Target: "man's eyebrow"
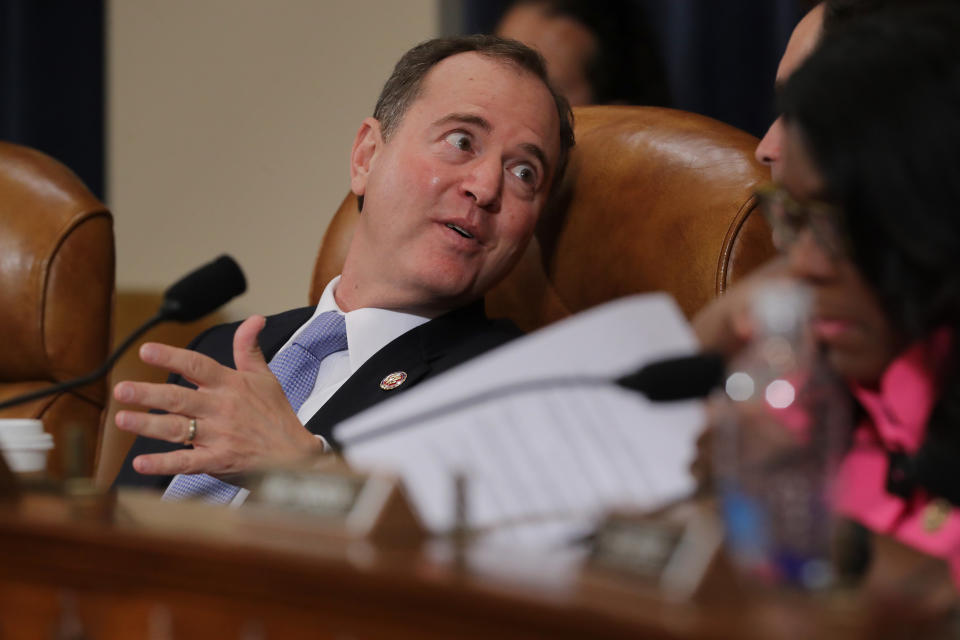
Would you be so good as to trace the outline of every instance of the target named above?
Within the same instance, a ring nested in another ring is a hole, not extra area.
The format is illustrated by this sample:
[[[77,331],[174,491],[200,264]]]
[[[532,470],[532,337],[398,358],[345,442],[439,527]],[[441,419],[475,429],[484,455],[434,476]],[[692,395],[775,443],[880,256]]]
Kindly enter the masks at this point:
[[[544,173],[549,173],[551,167],[543,150],[538,146],[531,143],[522,143],[520,147],[535,157],[536,157],[544,169]]]
[[[476,115],[463,113],[453,113],[445,116],[434,123],[435,126],[440,126],[454,122],[474,125],[488,132],[492,130],[492,126],[488,121],[481,117]]]

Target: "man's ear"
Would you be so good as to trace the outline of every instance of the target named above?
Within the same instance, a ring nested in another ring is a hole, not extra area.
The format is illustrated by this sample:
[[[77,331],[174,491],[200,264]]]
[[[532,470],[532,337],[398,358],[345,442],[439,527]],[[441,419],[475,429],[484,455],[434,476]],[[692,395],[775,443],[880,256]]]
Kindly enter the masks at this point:
[[[351,152],[351,190],[359,197],[363,197],[365,193],[369,176],[378,154],[383,145],[381,130],[379,121],[371,117],[364,119],[357,133]]]

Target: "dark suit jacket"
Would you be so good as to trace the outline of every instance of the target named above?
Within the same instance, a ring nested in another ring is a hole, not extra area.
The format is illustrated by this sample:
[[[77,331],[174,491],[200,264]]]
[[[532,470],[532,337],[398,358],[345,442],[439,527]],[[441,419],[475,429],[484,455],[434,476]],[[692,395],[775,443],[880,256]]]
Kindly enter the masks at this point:
[[[449,312],[405,333],[384,347],[364,363],[305,425],[311,432],[325,437],[335,448],[338,444],[332,436],[332,429],[338,423],[380,402],[412,388],[419,382],[519,336],[521,332],[510,322],[505,320],[491,321],[485,317],[482,299],[474,304]],[[269,317],[259,337],[259,344],[268,361],[286,342],[295,331],[312,316],[314,307],[304,307]],[[142,486],[162,489],[170,482],[171,476],[142,476],[132,469],[132,460],[136,455],[171,451],[185,446],[139,437],[134,443],[115,482],[115,486]],[[234,367],[232,348],[233,335],[239,323],[232,323],[211,328],[192,341],[188,348],[208,355],[226,366]],[[408,377],[402,385],[388,392],[380,388],[380,382],[387,374],[404,371]],[[169,382],[193,387],[178,375],[172,375]]]

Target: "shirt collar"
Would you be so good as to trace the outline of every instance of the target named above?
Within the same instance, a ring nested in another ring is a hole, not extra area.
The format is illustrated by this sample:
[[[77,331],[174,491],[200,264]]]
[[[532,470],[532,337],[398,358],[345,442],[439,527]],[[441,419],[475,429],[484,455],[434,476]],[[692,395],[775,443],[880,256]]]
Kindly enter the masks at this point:
[[[406,332],[429,321],[428,317],[391,310],[375,308],[363,308],[344,313],[336,303],[334,292],[340,280],[338,275],[325,287],[313,316],[328,311],[337,311],[345,317],[351,372],[355,372],[368,359],[382,348]]]

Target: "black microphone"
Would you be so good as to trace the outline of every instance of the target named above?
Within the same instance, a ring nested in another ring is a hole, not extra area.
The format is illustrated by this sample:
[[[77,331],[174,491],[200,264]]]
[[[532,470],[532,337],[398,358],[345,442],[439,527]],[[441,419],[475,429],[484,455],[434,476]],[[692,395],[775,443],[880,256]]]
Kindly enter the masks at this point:
[[[166,321],[191,322],[211,312],[246,290],[246,280],[239,266],[230,256],[223,255],[213,261],[196,269],[182,278],[166,290],[163,301],[157,313],[129,335],[99,368],[84,376],[56,384],[49,387],[8,399],[0,403],[0,410],[88,384],[106,375],[121,355],[139,338],[156,325]]]
[[[706,396],[715,388],[723,384],[726,372],[726,363],[722,356],[709,353],[691,355],[662,360],[651,363],[632,373],[621,377],[615,380],[616,384],[641,393],[653,401],[670,401],[701,398]]]
[[[246,289],[246,280],[239,266],[230,256],[223,255],[193,271],[168,288],[158,314],[163,316],[163,320],[171,320],[179,322],[188,322],[196,320],[215,310],[233,298],[243,293]]]

